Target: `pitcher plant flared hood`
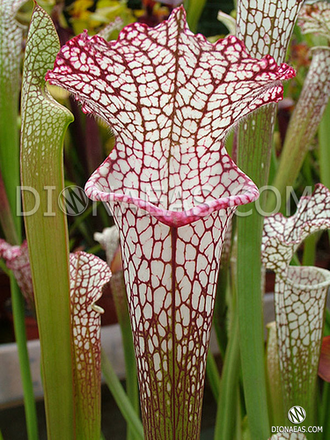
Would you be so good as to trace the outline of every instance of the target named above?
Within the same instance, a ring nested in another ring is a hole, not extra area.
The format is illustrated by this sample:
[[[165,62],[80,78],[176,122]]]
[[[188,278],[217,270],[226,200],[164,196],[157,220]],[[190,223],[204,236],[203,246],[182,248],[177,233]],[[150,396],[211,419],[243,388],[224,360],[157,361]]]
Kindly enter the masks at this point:
[[[116,136],[116,144],[109,156],[86,183],[86,193],[90,198],[108,203],[120,232],[124,272],[137,361],[145,439],[198,439],[199,435],[205,368],[221,248],[228,223],[237,206],[255,200],[259,194],[256,186],[232,161],[224,147],[225,136],[245,115],[265,104],[278,101],[282,96],[281,81],[294,76],[294,70],[284,64],[279,67],[270,56],[257,61],[248,56],[242,43],[236,37],[229,37],[211,45],[202,35],[195,35],[188,29],[183,8],[176,8],[167,21],[152,29],[137,23],[124,28],[117,41],[108,43],[98,36],[90,37],[85,33],[68,42],[60,51],[53,71],[47,72],[47,81],[71,91],[81,103],[84,112],[93,114],[107,121]]]

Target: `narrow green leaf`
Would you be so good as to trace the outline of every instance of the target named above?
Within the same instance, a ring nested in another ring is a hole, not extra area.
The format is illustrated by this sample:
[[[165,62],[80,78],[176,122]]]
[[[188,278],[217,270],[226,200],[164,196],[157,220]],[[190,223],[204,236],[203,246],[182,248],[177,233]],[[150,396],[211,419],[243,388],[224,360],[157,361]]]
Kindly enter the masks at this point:
[[[207,0],[185,0],[184,5],[187,15],[187,22],[189,26],[189,28],[194,32],[198,31],[197,30],[198,22],[203,11],[206,1]]]
[[[319,128],[318,135],[320,153],[319,161],[321,182],[327,187],[330,188],[330,145],[329,141],[330,137],[330,103],[328,103],[323,115]]]
[[[318,238],[316,234],[308,236],[305,240],[304,244],[304,248],[302,264],[304,266],[313,266],[315,262],[316,251],[317,239]]]
[[[19,240],[16,230],[14,222],[7,195],[2,176],[0,170],[0,223],[6,238],[9,243],[14,244],[18,244]]]
[[[28,36],[23,78],[22,107],[21,167],[26,231],[29,248],[31,266],[41,346],[41,356],[47,423],[48,438],[56,440],[61,439],[69,440],[74,438],[73,386],[70,311],[68,246],[66,216],[59,208],[57,201],[63,186],[62,144],[65,131],[72,118],[70,112],[61,106],[51,98],[45,86],[44,77],[48,69],[52,68],[55,57],[59,49],[58,38],[50,17],[36,4]]]
[[[206,373],[211,389],[211,390],[216,401],[218,400],[220,392],[220,375],[216,361],[214,356],[211,350],[209,350],[207,356]]]
[[[243,381],[250,428],[253,438],[268,438],[268,420],[266,386],[266,382],[264,366],[264,347],[263,314],[261,287],[261,261],[260,254],[263,219],[254,204],[240,209],[240,216],[237,220],[238,241],[237,266],[238,264],[237,279],[238,305],[240,337],[241,358],[243,373]],[[270,158],[270,150],[273,126],[272,121],[274,114],[274,105],[270,105],[249,119],[239,131],[239,140],[238,163],[241,168],[253,178],[257,185],[261,187],[267,183]]]

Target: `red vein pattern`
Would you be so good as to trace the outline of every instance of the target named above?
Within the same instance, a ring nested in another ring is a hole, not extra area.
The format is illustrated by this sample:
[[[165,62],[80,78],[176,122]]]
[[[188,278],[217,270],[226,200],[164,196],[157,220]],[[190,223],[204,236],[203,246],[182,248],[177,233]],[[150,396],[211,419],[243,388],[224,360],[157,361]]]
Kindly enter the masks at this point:
[[[322,339],[324,315],[327,294],[330,283],[330,272],[321,268],[303,266],[299,267],[289,266],[286,277],[277,274],[275,285],[275,305],[281,376],[285,413],[298,402],[311,415],[315,397],[315,390]]]
[[[32,279],[29,260],[28,248],[26,240],[21,246],[13,246],[9,244],[4,240],[0,238],[0,258],[4,259],[8,269],[12,270],[19,287],[31,310],[35,311],[33,287]]]
[[[286,141],[285,142],[290,150],[293,145],[295,145],[297,139],[299,139],[300,155],[299,159],[301,164],[307,151],[308,147],[314,136],[321,120],[324,111],[328,102],[330,94],[330,85],[329,81],[330,71],[330,47],[320,47],[311,48],[312,58],[309,70],[301,93],[296,107],[291,119]],[[301,121],[306,122],[301,127]]]
[[[100,417],[101,356],[100,325],[101,327],[100,314],[104,311],[95,304],[102,295],[103,285],[110,281],[111,271],[106,263],[94,255],[83,252],[70,253],[70,286],[73,340],[75,357],[75,391],[76,417],[84,417],[87,421],[82,425],[77,423],[77,426],[84,426],[85,429],[80,438],[93,438],[94,433],[87,429],[94,429],[96,419]],[[34,309],[34,296],[27,242],[23,242],[22,246],[11,246],[0,238],[0,258],[4,259],[8,268],[12,270],[19,286],[30,306]]]
[[[102,295],[103,285],[109,281],[111,276],[111,271],[106,263],[94,255],[83,252],[70,254],[70,289],[72,313],[72,325],[75,362],[75,389],[76,417],[85,419],[85,423],[77,423],[77,426],[84,426],[84,432],[76,434],[80,438],[95,438],[95,424],[100,428],[100,414],[101,396],[100,392],[101,380],[101,352],[100,329],[101,325],[100,314],[104,311],[95,304]]]
[[[269,217],[265,218],[262,245],[262,260],[265,267],[278,273],[285,272],[294,254],[303,240],[309,235],[319,230],[330,229],[330,190],[321,184],[317,184],[312,196],[301,197],[295,214],[288,218],[279,213]]]
[[[275,292],[275,312],[283,397],[286,412],[298,402],[311,417],[313,409],[318,366],[322,337],[325,303],[330,282],[330,272],[316,267],[294,267],[289,265],[294,253],[305,238],[314,232],[330,228],[330,190],[318,183],[312,196],[302,197],[299,201],[296,212],[293,216],[286,218],[281,214],[276,214],[265,219],[262,247],[262,255],[263,263],[267,268],[276,271]]]
[[[82,109],[106,120],[116,134],[116,145],[108,158],[94,173],[86,184],[86,192],[90,198],[108,203],[120,232],[124,271],[137,361],[143,421],[147,440],[170,439],[192,440],[199,437],[201,408],[207,353],[221,248],[228,223],[238,205],[253,201],[258,195],[257,188],[237,167],[228,155],[223,145],[225,134],[245,115],[265,104],[278,101],[282,96],[281,80],[291,78],[295,72],[285,64],[278,67],[272,57],[256,60],[248,56],[242,43],[236,37],[229,37],[211,45],[202,35],[193,35],[187,27],[184,9],[175,9],[169,20],[152,29],[137,23],[124,28],[116,42],[107,43],[99,37],[78,36],[64,46],[56,59],[54,70],[47,73],[48,82],[67,88],[82,104]]]
[[[2,0],[1,3],[0,26],[0,33],[1,37],[0,44],[0,56],[1,62],[0,66],[1,72],[1,79],[7,79],[6,85],[11,89],[7,90],[9,97],[11,93],[16,95],[15,88],[17,89],[17,84],[13,83],[15,81],[19,82],[19,76],[21,48],[23,33],[26,29],[26,26],[24,26],[16,20],[16,15],[21,6],[25,3],[25,0]]]
[[[221,142],[229,129],[242,117],[266,103],[277,101],[282,97],[282,86],[279,81],[293,77],[294,71],[284,64],[279,68],[270,56],[258,61],[249,58],[241,42],[234,37],[229,37],[213,45],[209,43],[200,35],[194,36],[186,27],[182,8],[173,13],[170,20],[154,29],[149,29],[140,24],[130,25],[122,31],[116,43],[107,43],[99,37],[78,36],[62,48],[53,71],[47,74],[47,80],[71,91],[83,104],[82,110],[96,114],[108,122],[117,136],[116,148],[89,181],[86,188],[89,196],[98,200],[107,201],[114,198],[119,201],[132,202],[158,216],[165,222],[179,226],[208,213],[212,210],[230,205],[233,200],[229,197],[232,182],[246,184],[245,177],[237,169],[226,153]],[[249,201],[256,195],[241,195],[237,189],[235,193],[241,197],[241,203]]]
[[[272,421],[273,425],[278,425],[283,415],[283,406],[282,402],[281,381],[279,365],[279,358],[277,338],[277,330],[275,320],[266,324],[267,332],[266,355],[266,362],[267,382],[269,393],[269,401],[268,399],[269,410],[272,415]]]
[[[303,34],[312,33],[322,35],[329,39],[330,39],[330,6],[328,2],[324,1],[320,2],[316,2],[312,4],[307,4],[303,6],[299,15],[299,19],[298,23],[301,28]]]
[[[295,433],[288,433],[284,432],[279,434],[275,434],[269,439],[272,440],[307,440],[306,436],[302,433],[299,432]]]
[[[277,0],[258,0],[254,1],[246,0],[239,0],[237,4],[237,30],[236,35],[245,42],[249,55],[258,58],[263,57],[266,53],[272,55],[277,63],[284,61],[287,49],[296,20],[301,6],[303,2],[302,0],[283,0],[280,2]]]

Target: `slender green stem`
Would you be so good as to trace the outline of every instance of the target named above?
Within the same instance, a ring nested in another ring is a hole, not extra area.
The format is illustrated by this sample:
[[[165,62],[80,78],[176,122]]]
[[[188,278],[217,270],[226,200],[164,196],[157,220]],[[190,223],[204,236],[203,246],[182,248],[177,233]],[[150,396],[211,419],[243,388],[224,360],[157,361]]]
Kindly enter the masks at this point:
[[[266,386],[264,364],[264,351],[263,314],[261,288],[260,257],[261,238],[260,234],[261,218],[255,210],[244,222],[238,221],[238,234],[239,238],[238,247],[238,293],[239,297],[238,306],[240,333],[241,354],[244,390],[249,423],[252,437],[256,440],[268,438],[268,420]]]
[[[216,420],[214,440],[232,440],[236,425],[239,424],[236,419],[237,413],[237,403],[240,367],[239,333],[238,318],[238,314],[235,312],[233,319],[232,327],[225,358],[222,373]]]
[[[319,161],[321,181],[324,185],[330,188],[330,145],[329,141],[330,135],[330,101],[326,108],[324,113],[320,124],[318,133],[319,147],[320,156]]]
[[[0,259],[0,269],[9,277],[11,273],[11,272],[7,267],[4,261],[5,260]]]
[[[24,404],[28,437],[29,440],[38,440],[38,428],[36,408],[34,397],[28,352],[27,347],[26,332],[24,322],[25,315],[24,300],[20,292],[13,274],[10,274],[10,281],[13,313],[15,337],[17,345],[20,369],[24,398]]]
[[[212,392],[214,397],[216,401],[218,401],[220,392],[220,376],[217,364],[214,356],[210,349],[207,356],[206,373]]]
[[[264,206],[265,193],[257,203],[240,208],[237,223],[238,240],[237,255],[237,283],[240,344],[243,381],[248,419],[251,433],[254,440],[263,440],[269,437],[269,421],[267,405],[266,381],[264,363],[264,346],[263,309],[261,287],[261,243],[263,224],[260,206]],[[243,171],[252,178],[259,188],[267,186],[270,162],[275,105],[271,105],[250,116],[240,128],[238,140],[238,164]]]
[[[142,424],[134,409],[121,384],[117,376],[114,371],[112,366],[109,360],[105,354],[103,349],[101,353],[102,368],[102,372],[104,376],[106,382],[123,416],[127,422],[135,436],[136,440],[144,440],[144,437]]]

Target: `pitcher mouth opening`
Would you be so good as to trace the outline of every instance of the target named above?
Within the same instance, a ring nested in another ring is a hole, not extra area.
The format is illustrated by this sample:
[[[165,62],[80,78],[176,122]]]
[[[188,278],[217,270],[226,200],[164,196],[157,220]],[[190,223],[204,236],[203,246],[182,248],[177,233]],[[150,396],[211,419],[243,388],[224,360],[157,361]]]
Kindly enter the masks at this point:
[[[212,159],[212,164],[209,166],[200,162],[194,157],[196,163],[189,165],[182,164],[177,160],[177,170],[166,169],[155,162],[155,167],[148,166],[141,159],[133,162],[126,158],[119,159],[115,150],[92,175],[86,184],[85,189],[87,196],[92,200],[105,202],[110,204],[121,203],[135,206],[147,212],[166,224],[180,226],[190,223],[217,210],[224,209],[234,210],[237,206],[249,203],[257,199],[259,195],[258,188],[237,166],[219,144],[219,149]],[[209,155],[209,150],[204,146],[204,155]]]
[[[328,270],[317,267],[309,266],[289,266],[285,272],[285,276],[281,273],[276,273],[286,284],[291,286],[295,288],[295,290],[308,291],[312,291],[318,289],[322,289],[330,286],[330,274]],[[303,282],[303,278],[305,278],[305,282]]]
[[[171,226],[179,227],[193,222],[209,215],[214,211],[228,209],[232,211],[238,206],[249,203],[257,199],[259,195],[258,189],[252,183],[249,185],[242,185],[238,194],[222,197],[218,199],[212,199],[183,210],[165,209],[155,204],[150,201],[127,194],[116,192],[116,193],[101,191],[96,186],[90,187],[87,182],[85,189],[87,196],[93,200],[105,202],[110,204],[110,208],[115,203],[124,204],[134,206],[138,209],[142,209],[154,217],[158,218],[161,222]]]

